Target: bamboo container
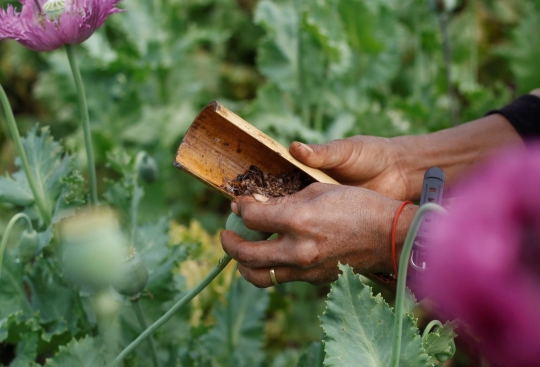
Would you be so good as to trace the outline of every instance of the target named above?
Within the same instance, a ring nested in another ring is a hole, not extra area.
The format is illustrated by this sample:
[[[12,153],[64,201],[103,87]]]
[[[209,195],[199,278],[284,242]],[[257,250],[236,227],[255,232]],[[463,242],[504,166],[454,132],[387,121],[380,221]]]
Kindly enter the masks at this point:
[[[334,184],[339,183],[319,170],[308,167],[301,163],[291,156],[288,149],[256,128],[222,105],[214,101],[210,103],[200,112],[191,125],[178,149],[174,166],[187,172],[224,195],[232,199],[233,195],[226,189],[226,183],[247,171],[251,165],[255,165],[265,172],[276,174],[291,172],[296,168],[315,181]]]

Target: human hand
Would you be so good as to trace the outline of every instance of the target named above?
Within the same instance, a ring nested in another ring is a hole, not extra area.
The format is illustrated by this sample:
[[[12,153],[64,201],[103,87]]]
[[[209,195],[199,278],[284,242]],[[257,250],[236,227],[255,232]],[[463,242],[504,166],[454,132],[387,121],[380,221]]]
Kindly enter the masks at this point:
[[[399,153],[396,145],[392,139],[369,136],[356,136],[351,138],[335,140],[325,144],[312,144],[308,145],[297,142],[293,142],[289,148],[290,152],[296,159],[310,167],[320,169],[342,184],[367,188],[394,199],[403,200],[407,199],[407,182],[402,168],[399,164]]]
[[[258,201],[250,197],[238,197],[231,205],[234,212],[241,217],[248,228],[265,232],[278,233],[278,238],[266,241],[249,242],[243,239],[231,231],[222,231],[220,237],[225,252],[238,261],[238,269],[247,280],[259,287],[267,287],[272,285],[269,273],[271,268],[275,269],[276,278],[279,283],[294,281],[304,281],[314,284],[326,283],[335,280],[338,275],[337,261],[351,265],[358,273],[385,272],[392,272],[390,237],[393,218],[400,202],[392,200],[370,190],[348,186],[314,183],[298,193],[289,196],[269,199],[256,194]],[[400,249],[415,211],[415,207],[410,205],[405,208],[398,221],[397,242]]]

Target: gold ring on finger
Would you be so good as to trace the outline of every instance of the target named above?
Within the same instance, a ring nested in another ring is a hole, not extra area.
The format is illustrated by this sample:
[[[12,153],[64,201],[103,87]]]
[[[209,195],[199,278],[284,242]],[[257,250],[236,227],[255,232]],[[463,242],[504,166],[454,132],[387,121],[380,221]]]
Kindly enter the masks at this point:
[[[274,268],[271,268],[270,271],[270,277],[272,282],[274,286],[278,286],[279,284],[276,279],[275,272]]]

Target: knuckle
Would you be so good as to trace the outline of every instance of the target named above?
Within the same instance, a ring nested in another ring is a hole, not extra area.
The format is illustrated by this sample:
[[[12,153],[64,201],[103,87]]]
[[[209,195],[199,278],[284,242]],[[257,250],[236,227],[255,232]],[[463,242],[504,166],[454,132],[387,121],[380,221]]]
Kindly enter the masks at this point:
[[[300,209],[293,214],[291,218],[291,227],[296,230],[299,230],[309,226],[313,216],[312,212],[309,211],[304,209]]]
[[[321,259],[321,253],[318,247],[314,243],[310,243],[312,244],[305,245],[302,250],[298,253],[297,263],[300,267],[307,268],[313,267],[319,263]]]

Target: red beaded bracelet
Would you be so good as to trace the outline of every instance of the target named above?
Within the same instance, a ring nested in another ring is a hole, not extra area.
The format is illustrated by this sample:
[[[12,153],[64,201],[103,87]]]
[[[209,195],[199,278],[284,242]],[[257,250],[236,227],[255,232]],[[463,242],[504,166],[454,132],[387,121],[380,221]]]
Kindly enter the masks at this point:
[[[394,273],[397,279],[398,275],[398,268],[397,264],[396,245],[396,239],[395,241],[396,234],[397,224],[399,216],[406,205],[410,204],[414,204],[413,203],[412,201],[404,201],[398,208],[394,217],[391,233],[391,248]]]

